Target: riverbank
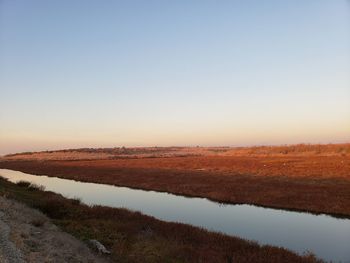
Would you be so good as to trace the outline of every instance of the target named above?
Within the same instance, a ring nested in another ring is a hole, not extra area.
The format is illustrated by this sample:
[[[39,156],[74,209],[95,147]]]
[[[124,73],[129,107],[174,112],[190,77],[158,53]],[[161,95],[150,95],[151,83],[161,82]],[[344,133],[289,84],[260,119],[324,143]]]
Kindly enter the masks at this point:
[[[237,204],[252,204],[265,207],[277,208],[315,213],[324,213],[339,217],[350,217],[350,144],[326,145],[278,147],[257,147],[233,149],[227,148],[169,148],[151,148],[106,150],[100,149],[66,150],[66,151],[19,154],[0,159],[0,168],[6,168],[34,174],[54,176],[88,182],[101,183],[147,190],[152,190],[194,197],[203,197],[219,202]],[[98,159],[106,156],[110,159]]]
[[[82,242],[62,231],[53,224],[50,219],[40,212],[12,199],[0,195],[0,263],[26,263],[49,262],[87,262],[106,263],[110,261],[105,258],[100,257],[91,252],[89,248]],[[0,193],[4,194],[4,184],[0,181]]]
[[[42,211],[57,225],[62,229],[82,240],[97,239],[111,251],[110,260],[117,262],[318,262],[313,256],[299,256],[285,249],[269,246],[260,246],[255,243],[217,233],[213,233],[187,225],[175,223],[167,223],[148,216],[122,209],[116,209],[97,206],[91,207],[81,204],[78,200],[66,199],[59,195],[49,192],[45,192],[36,187],[28,187],[28,183],[16,185],[0,179],[0,195],[11,199],[15,199]]]

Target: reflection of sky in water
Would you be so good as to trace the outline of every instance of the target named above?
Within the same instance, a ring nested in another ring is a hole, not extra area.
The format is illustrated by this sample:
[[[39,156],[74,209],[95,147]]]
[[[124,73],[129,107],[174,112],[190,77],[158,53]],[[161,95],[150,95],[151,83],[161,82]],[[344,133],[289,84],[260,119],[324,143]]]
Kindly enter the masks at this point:
[[[248,239],[257,241],[262,244],[268,244],[285,247],[300,253],[308,250],[325,259],[339,261],[350,262],[350,219],[338,219],[328,216],[293,212],[269,209],[247,205],[223,205],[201,198],[187,198],[166,193],[138,190],[115,186],[80,182],[44,176],[36,176],[0,168],[0,175],[14,182],[21,180],[30,181],[45,186],[46,190],[56,192],[68,197],[78,197],[86,204],[97,204],[114,207],[123,207],[144,213],[166,221],[175,221],[203,227],[214,231],[218,231]]]

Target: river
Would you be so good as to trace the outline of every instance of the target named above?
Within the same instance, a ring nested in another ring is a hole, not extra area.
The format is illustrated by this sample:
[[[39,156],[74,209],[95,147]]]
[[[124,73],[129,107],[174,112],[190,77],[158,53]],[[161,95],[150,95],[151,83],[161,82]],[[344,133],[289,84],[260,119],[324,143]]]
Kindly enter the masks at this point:
[[[0,175],[12,182],[23,180],[44,186],[46,190],[61,194],[66,197],[77,198],[89,205],[102,205],[111,207],[124,208],[152,216],[164,221],[185,223],[234,236],[256,241],[261,244],[266,244],[283,247],[302,254],[308,250],[324,260],[338,262],[350,262],[350,220],[337,218],[327,215],[315,215],[308,213],[296,212],[259,207],[251,205],[245,205],[222,204],[203,198],[192,198],[160,192],[139,190],[123,187],[101,184],[81,182],[53,177],[33,175],[6,169],[0,169]]]

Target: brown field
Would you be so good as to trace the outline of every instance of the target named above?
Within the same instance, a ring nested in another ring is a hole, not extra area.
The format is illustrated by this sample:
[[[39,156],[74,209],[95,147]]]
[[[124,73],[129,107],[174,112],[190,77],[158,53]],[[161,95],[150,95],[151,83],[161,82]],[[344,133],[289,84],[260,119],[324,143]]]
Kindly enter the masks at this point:
[[[340,216],[350,217],[350,144],[330,144],[328,145],[296,145],[288,146],[232,148],[225,147],[207,148],[195,147],[191,148],[177,147],[160,148],[156,147],[146,148],[83,149],[36,153],[28,153],[6,156],[0,160],[0,168],[7,168],[35,174],[42,174],[77,180],[118,185],[151,190],[164,191],[182,195],[204,197],[221,202],[253,204],[263,206],[320,213],[325,213]]]
[[[285,249],[271,246],[261,246],[256,243],[234,237],[230,237],[222,234],[209,232],[202,229],[178,223],[169,223],[160,221],[152,217],[143,215],[137,212],[133,212],[123,209],[110,208],[98,206],[91,207],[81,204],[79,200],[65,198],[51,192],[45,192],[41,189],[24,182],[16,184],[10,183],[0,178],[0,195],[23,202],[43,212],[57,225],[64,230],[82,240],[96,239],[103,243],[111,252],[110,256],[105,257],[112,262],[214,262],[220,263],[237,262],[320,262],[322,262],[311,255],[300,256]]]

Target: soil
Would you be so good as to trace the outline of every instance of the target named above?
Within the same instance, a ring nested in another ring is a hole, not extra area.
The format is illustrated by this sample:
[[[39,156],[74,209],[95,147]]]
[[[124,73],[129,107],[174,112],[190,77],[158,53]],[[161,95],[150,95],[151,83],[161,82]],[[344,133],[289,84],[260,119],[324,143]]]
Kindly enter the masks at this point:
[[[107,262],[107,260],[91,252],[87,246],[70,235],[62,231],[51,222],[47,217],[37,210],[28,207],[23,204],[4,197],[0,197],[0,263],[13,263],[62,262]]]

